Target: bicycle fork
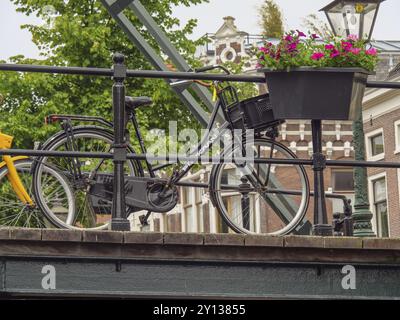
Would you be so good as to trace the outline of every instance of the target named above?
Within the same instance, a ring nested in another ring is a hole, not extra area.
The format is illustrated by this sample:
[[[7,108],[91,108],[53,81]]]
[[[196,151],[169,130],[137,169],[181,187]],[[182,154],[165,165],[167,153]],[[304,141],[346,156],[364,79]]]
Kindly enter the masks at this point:
[[[10,182],[13,189],[18,197],[22,203],[33,207],[34,203],[32,199],[29,195],[24,186],[18,174],[13,161],[20,159],[29,159],[26,157],[17,157],[13,158],[10,156],[3,156],[4,163],[0,163],[0,168],[6,164],[8,171],[7,177]],[[12,144],[13,137],[0,133],[0,149],[10,149]]]

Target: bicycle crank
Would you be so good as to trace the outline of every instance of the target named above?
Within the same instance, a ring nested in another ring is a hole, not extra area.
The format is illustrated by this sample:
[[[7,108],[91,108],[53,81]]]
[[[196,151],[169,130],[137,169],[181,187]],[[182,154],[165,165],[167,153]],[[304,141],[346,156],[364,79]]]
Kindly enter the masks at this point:
[[[130,207],[134,212],[144,210],[155,212],[164,213],[173,209],[178,202],[179,198],[178,190],[176,186],[171,186],[167,187],[168,181],[163,179],[158,179],[142,177],[125,177],[125,189],[126,205]],[[110,174],[99,174],[96,175],[94,184],[90,188],[89,193],[92,198],[93,203],[97,203],[100,201],[107,201],[111,203],[113,198],[113,176]]]

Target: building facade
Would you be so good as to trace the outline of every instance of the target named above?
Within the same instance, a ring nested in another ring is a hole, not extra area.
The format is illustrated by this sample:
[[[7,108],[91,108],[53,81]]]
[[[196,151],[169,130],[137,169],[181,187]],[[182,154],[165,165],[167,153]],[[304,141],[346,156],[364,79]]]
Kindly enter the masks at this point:
[[[367,160],[374,161],[400,162],[400,94],[399,90],[382,89],[369,89],[366,94],[364,103],[363,116],[365,136],[366,154]],[[370,206],[371,211],[374,215],[373,220],[373,228],[377,235],[381,237],[400,237],[400,170],[394,169],[368,168],[368,183]],[[400,73],[392,73],[390,80],[400,82]]]

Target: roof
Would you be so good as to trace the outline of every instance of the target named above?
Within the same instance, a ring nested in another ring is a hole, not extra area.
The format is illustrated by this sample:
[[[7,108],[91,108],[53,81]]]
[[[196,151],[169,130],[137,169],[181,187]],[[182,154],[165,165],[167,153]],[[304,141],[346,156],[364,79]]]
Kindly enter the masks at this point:
[[[396,52],[400,53],[400,40],[372,40],[371,43],[371,45],[381,51],[386,52]]]

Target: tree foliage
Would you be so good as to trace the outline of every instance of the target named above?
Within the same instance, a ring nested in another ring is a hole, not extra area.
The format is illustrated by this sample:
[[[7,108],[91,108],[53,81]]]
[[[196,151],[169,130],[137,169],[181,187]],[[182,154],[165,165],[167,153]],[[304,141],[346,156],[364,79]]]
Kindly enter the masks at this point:
[[[283,35],[284,31],[283,14],[281,10],[274,0],[265,0],[261,7],[261,11],[260,15],[261,19],[262,34],[268,38],[279,38]]]
[[[98,67],[110,68],[113,52],[122,52],[126,57],[126,63],[129,69],[152,69],[151,65],[141,53],[129,40],[103,7],[100,0],[9,0],[17,6],[17,10],[27,15],[35,15],[43,20],[43,24],[21,26],[31,32],[33,41],[40,50],[42,59],[36,60],[20,56],[11,57],[9,61],[13,63],[28,63],[44,65]],[[42,141],[57,129],[43,124],[44,117],[50,113],[96,115],[110,119],[112,114],[111,97],[112,82],[109,78],[23,73],[0,72],[0,94],[5,98],[0,107],[0,130],[14,136],[17,147],[31,147],[34,141]],[[139,122],[145,129],[154,128],[167,128],[169,120],[177,120],[180,127],[199,127],[198,123],[165,82],[161,80],[128,79],[127,84],[127,94],[133,96],[151,96],[155,104],[138,111]],[[186,25],[181,26],[179,20],[172,16],[172,7],[178,5],[195,5],[209,0],[146,0],[141,2],[178,49],[190,63],[195,64],[194,55],[197,43],[186,38],[196,25],[196,20],[190,20]],[[135,16],[126,10],[125,13],[155,50],[161,54],[160,50],[152,37],[148,34]],[[53,12],[49,16],[49,5]]]

